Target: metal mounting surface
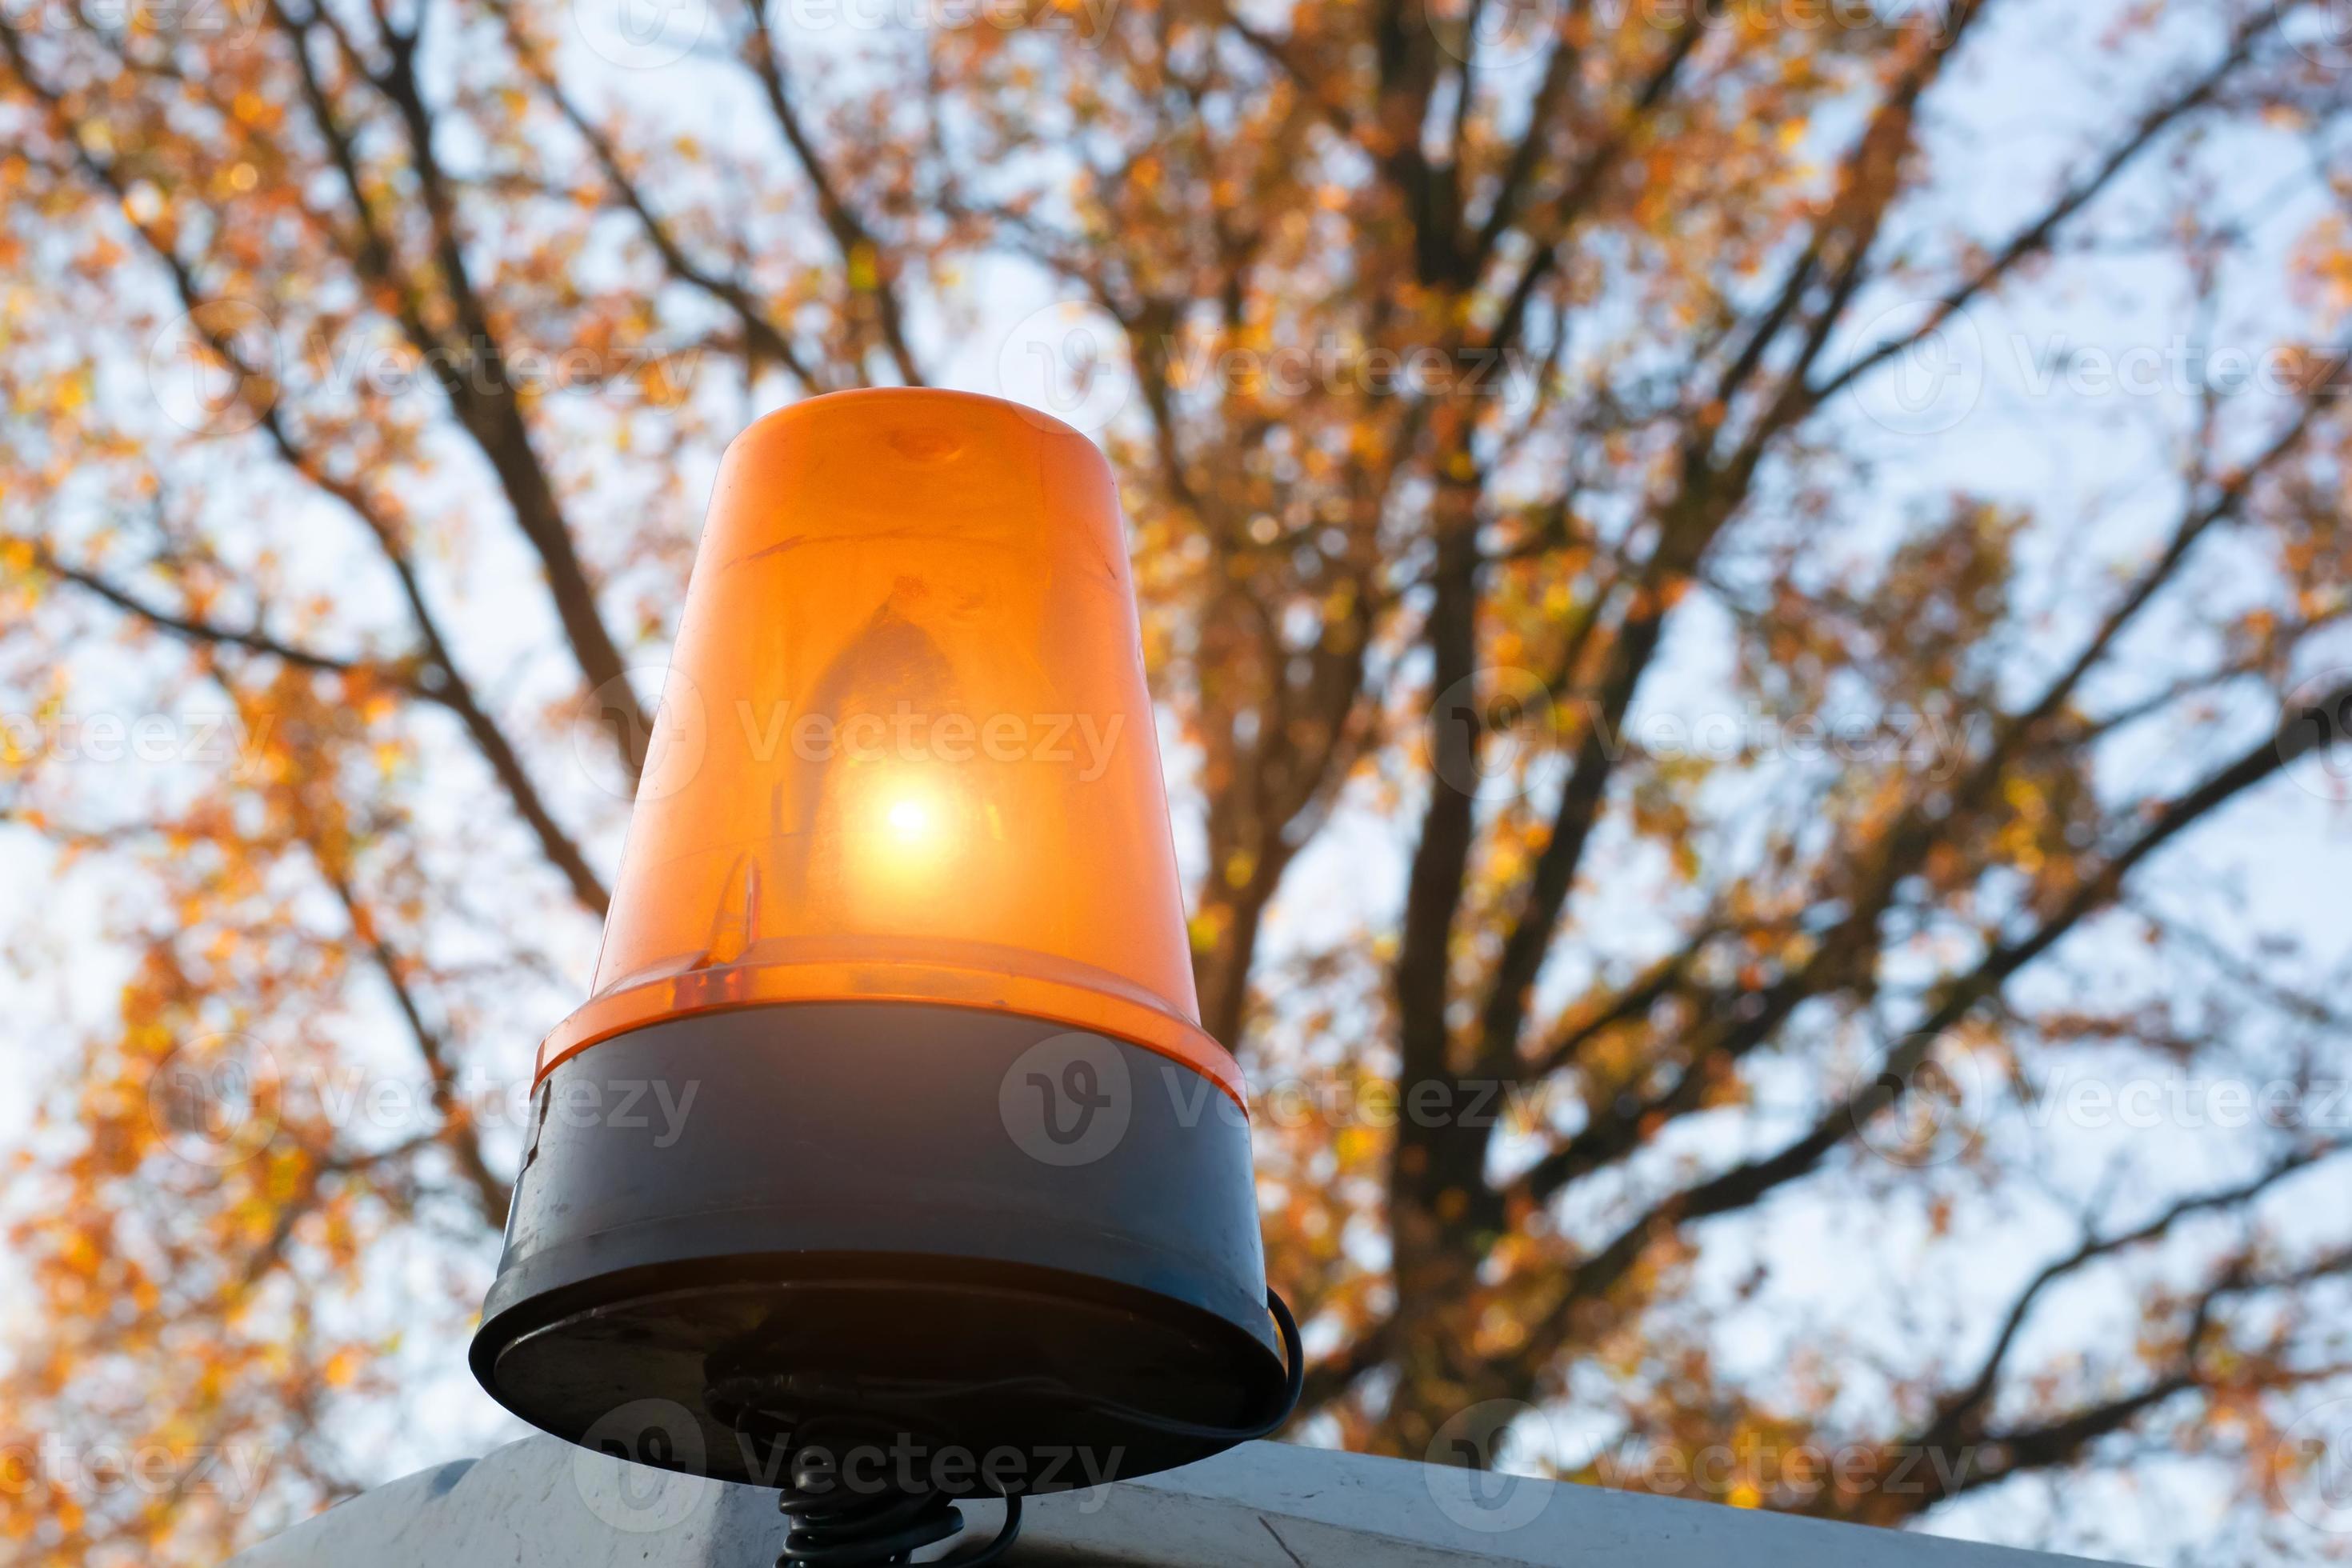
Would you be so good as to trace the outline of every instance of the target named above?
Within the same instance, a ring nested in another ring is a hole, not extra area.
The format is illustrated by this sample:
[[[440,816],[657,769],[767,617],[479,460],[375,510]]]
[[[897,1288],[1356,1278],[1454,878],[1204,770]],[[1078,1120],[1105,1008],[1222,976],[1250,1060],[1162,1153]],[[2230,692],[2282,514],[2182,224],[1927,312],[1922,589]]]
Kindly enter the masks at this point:
[[[1494,1563],[1580,1568],[2082,1568],[2086,1561],[1534,1479],[1502,1478],[1276,1443],[1255,1443],[1139,1481],[1042,1498],[1028,1504],[1022,1540],[1004,1561],[1008,1568],[1424,1568]],[[239,1556],[229,1568],[465,1568],[493,1563],[508,1568],[748,1568],[773,1552],[780,1531],[772,1492],[650,1470],[537,1436],[375,1489]],[[992,1505],[974,1504],[976,1533],[992,1528]]]

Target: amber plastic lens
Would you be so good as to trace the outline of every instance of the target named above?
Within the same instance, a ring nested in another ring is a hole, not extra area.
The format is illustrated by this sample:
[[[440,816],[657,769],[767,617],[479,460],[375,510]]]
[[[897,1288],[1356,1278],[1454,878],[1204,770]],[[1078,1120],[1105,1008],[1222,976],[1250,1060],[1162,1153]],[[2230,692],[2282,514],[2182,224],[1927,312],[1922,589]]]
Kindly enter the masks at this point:
[[[879,390],[817,397],[761,419],[732,444],[721,467],[632,819],[592,997],[541,1045],[539,1073],[602,1039],[664,1019],[727,1007],[788,1002],[913,1001],[1013,1012],[1116,1036],[1186,1063],[1243,1099],[1234,1061],[1200,1026],[1120,515],[1109,468],[1087,438],[1045,416],[996,399],[928,390]]]

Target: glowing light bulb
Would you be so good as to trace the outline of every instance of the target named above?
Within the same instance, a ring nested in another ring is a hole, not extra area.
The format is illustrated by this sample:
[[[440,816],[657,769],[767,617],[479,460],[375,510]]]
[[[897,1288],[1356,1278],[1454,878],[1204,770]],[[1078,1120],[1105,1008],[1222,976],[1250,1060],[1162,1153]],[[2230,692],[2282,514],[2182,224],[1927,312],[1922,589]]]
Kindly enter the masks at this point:
[[[913,844],[929,837],[932,825],[932,816],[927,805],[918,799],[903,798],[891,805],[886,815],[887,825],[902,844]]]

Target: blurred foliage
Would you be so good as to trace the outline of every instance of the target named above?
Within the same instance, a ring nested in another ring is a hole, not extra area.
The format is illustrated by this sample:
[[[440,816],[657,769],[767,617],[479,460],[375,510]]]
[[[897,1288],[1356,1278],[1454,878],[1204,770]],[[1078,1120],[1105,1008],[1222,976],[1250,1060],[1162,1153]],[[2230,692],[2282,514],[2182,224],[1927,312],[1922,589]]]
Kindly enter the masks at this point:
[[[1591,0],[1152,0],[898,10],[670,5],[653,18],[518,0],[251,0],[171,10],[42,0],[0,26],[0,843],[26,894],[13,948],[35,1005],[9,1024],[44,1092],[10,1181],[12,1298],[0,1536],[25,1563],[200,1563],[373,1479],[479,1301],[518,1151],[506,1089],[583,985],[625,813],[630,764],[583,710],[643,729],[717,447],[758,408],[846,386],[1041,372],[1118,464],[1185,820],[1202,1016],[1252,1071],[1271,1270],[1310,1329],[1306,1436],[1892,1525],[1985,1494],[1971,1526],[2096,1543],[2104,1507],[2036,1522],[2033,1477],[2155,1488],[2191,1463],[2213,1504],[2158,1531],[2202,1564],[2346,1547],[2296,1502],[2326,1458],[2294,1425],[2345,1364],[2342,1121],[2184,1119],[2105,1142],[2033,1110],[2068,1075],[2269,1083],[2307,1107],[2346,1072],[2341,983],[2234,899],[2218,815],[2300,800],[2345,693],[2311,675],[2346,611],[2347,96],[2327,5],[1622,5]],[[2061,363],[2008,366],[2042,392],[1997,431],[1999,318],[2259,363],[2256,393],[2227,396],[2218,370],[2134,411],[2158,427],[2129,484],[2010,483],[2032,439],[2113,451],[2119,402]],[[1759,1458],[1811,1447],[1856,1458],[1823,1480]],[[2095,113],[2027,101],[2059,79]],[[1694,1483],[1688,1458],[1748,1456]]]

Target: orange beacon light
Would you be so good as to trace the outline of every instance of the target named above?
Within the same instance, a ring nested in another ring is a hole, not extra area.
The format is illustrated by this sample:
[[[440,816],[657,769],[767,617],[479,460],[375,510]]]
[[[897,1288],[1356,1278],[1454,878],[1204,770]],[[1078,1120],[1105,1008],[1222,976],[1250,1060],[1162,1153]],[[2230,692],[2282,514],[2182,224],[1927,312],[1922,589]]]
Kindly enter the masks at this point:
[[[1297,1395],[1296,1329],[1265,1289],[1240,1071],[1199,1023],[1121,522],[1109,468],[1085,437],[1014,404],[957,393],[893,389],[815,397],[758,421],[723,460],[643,774],[591,996],[540,1047],[526,1160],[470,1361],[493,1397],[540,1428],[667,1468],[780,1487],[795,1526],[782,1562],[881,1562],[955,1531],[951,1497],[1005,1494],[1016,1511],[974,1563],[1009,1546],[1021,1494],[1151,1473],[1270,1429]],[[896,1442],[917,1455],[871,1497],[848,1483],[840,1449]]]

